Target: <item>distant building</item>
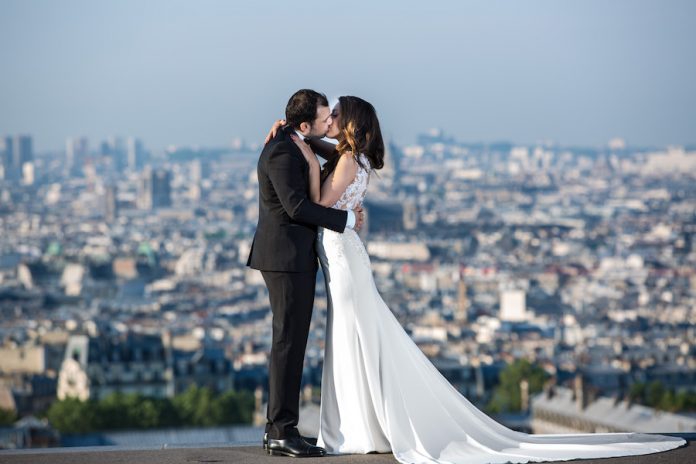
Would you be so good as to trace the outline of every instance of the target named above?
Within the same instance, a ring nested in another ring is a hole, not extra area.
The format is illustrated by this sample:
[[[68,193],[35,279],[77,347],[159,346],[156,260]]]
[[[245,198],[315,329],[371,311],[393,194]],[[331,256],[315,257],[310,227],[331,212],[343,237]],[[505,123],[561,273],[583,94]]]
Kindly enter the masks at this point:
[[[696,432],[696,418],[689,417],[658,410],[648,407],[609,397],[590,398],[582,379],[578,376],[573,389],[562,387],[551,387],[532,398],[531,404],[532,412],[532,428],[534,433],[542,434],[551,433],[603,433],[626,432],[660,433]]]
[[[64,359],[59,376],[57,398],[62,399],[72,396],[83,400],[92,399],[100,399],[114,392],[131,393],[138,393],[146,396],[162,398],[172,396],[172,374],[161,336],[157,335],[128,333],[111,336],[106,335],[95,337],[84,335],[71,336],[67,345]]]
[[[696,172],[696,152],[692,151],[686,151],[682,148],[678,147],[671,147],[663,152],[647,153],[645,163],[641,166],[642,174],[649,176],[662,175],[679,172]]]
[[[0,137],[0,179],[9,180],[11,175],[12,164],[11,160],[12,148],[12,137]]]
[[[467,293],[467,289],[466,282],[462,279],[457,282],[457,308],[455,314],[455,321],[462,323],[468,323],[468,313],[469,303]]]
[[[24,164],[29,162],[33,162],[33,141],[31,136],[25,135],[16,135],[14,139],[12,160],[13,164],[20,172]]]
[[[435,128],[431,128],[426,133],[418,134],[417,139],[417,145],[427,146],[437,144],[453,144],[456,142],[452,136],[446,136],[441,129]]]
[[[68,263],[64,268],[61,276],[60,283],[61,287],[63,288],[66,295],[73,296],[79,296],[82,292],[87,276],[87,269],[83,264],[77,263]]]
[[[11,374],[3,373],[0,376],[0,408],[15,412],[19,417],[31,414],[35,414],[43,412],[50,407],[56,397],[57,385],[57,379],[54,374],[50,375],[31,373],[15,373]]]
[[[500,312],[499,319],[506,321],[523,321],[528,320],[529,316],[528,312],[526,309],[526,293],[522,290],[514,290],[506,289],[501,291],[500,304]]]
[[[608,147],[612,150],[617,151],[621,151],[626,149],[626,142],[623,138],[619,137],[615,137],[615,138],[610,139],[608,143]]]
[[[88,141],[86,137],[71,137],[66,140],[65,154],[66,152],[65,174],[69,177],[79,177],[83,176],[83,168],[88,156]]]
[[[169,170],[163,169],[155,169],[152,174],[152,194],[153,208],[166,207],[171,206],[172,203],[171,198],[171,174]]]
[[[370,232],[385,233],[400,232],[404,232],[404,205],[400,202],[378,202],[366,201],[364,206],[367,211]]]
[[[30,346],[8,346],[0,347],[0,372],[7,373],[43,373],[46,369],[46,347],[41,345],[32,345]]]
[[[21,178],[24,185],[33,185],[35,181],[35,165],[33,161],[23,163],[22,170]]]
[[[414,201],[406,201],[403,206],[403,226],[404,230],[410,231],[414,230],[418,227],[419,223],[419,219],[417,206]]]
[[[400,162],[402,155],[399,148],[391,141],[385,144],[384,165],[380,172],[380,181],[384,183],[387,188],[391,189],[398,184],[400,177]]]
[[[0,159],[2,167],[2,178],[9,181],[16,182],[24,180],[24,174],[25,170],[24,165],[33,163],[33,144],[32,137],[28,135],[17,135],[13,137],[8,136],[0,139]],[[33,177],[33,171],[30,167],[26,172]]]
[[[100,399],[114,392],[136,393],[151,397],[171,397],[184,391],[192,385],[207,387],[217,394],[234,388],[234,373],[232,363],[226,356],[223,349],[215,346],[205,346],[190,350],[175,349],[171,345],[169,335],[131,333],[105,336],[74,335],[69,339],[59,377],[57,396],[60,400],[72,395],[81,399]]]
[[[33,416],[28,416],[19,420],[11,427],[0,427],[0,449],[40,448],[46,448],[59,446],[60,442],[60,435],[50,425],[47,419],[38,419]]]
[[[419,242],[403,243],[397,243],[382,241],[373,241],[368,244],[368,250],[370,255],[379,258],[387,260],[412,261],[419,261],[424,262],[430,260],[430,252],[428,248],[425,244]]]
[[[117,172],[121,172],[126,165],[126,149],[124,141],[122,137],[112,135],[108,137],[106,141],[102,145],[102,155],[111,159],[112,164]]]
[[[114,184],[110,184],[105,187],[104,196],[104,217],[105,221],[110,223],[115,221],[118,216],[117,186]]]
[[[222,348],[212,347],[202,347],[194,351],[173,350],[174,395],[183,392],[193,385],[200,387],[206,387],[217,394],[233,389],[234,383],[234,372],[231,360],[227,359]]]
[[[145,162],[145,154],[142,142],[138,138],[132,137],[128,137],[126,150],[127,156],[127,166],[129,170],[134,171],[138,171],[144,166]]]
[[[154,169],[149,166],[145,168],[140,177],[138,201],[138,205],[141,209],[150,210],[158,208],[171,206],[171,174],[167,169],[161,168]]]

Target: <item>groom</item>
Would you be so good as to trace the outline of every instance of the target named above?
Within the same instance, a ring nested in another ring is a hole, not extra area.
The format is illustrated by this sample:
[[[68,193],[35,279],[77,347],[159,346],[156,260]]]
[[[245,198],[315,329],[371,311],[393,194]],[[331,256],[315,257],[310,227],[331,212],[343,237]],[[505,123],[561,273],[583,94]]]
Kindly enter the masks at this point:
[[[303,88],[289,98],[285,112],[287,125],[281,128],[261,152],[257,167],[259,190],[259,218],[247,265],[260,271],[268,289],[273,318],[272,327],[272,343],[269,366],[269,393],[264,445],[269,454],[298,457],[325,456],[325,450],[304,440],[297,428],[299,417],[299,398],[304,358],[313,306],[316,277],[318,267],[315,246],[318,225],[342,233],[346,227],[358,230],[363,224],[362,210],[346,211],[328,208],[312,203],[309,198],[309,165],[290,135],[295,134],[303,138],[324,137],[332,121],[326,95]]]

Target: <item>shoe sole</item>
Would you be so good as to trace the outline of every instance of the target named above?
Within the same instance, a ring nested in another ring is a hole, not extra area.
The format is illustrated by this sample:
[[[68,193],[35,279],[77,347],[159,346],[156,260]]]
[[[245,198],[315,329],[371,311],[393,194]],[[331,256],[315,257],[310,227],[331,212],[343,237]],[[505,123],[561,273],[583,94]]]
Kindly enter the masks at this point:
[[[279,450],[268,449],[267,452],[269,455],[276,456],[283,456],[299,458],[322,457],[326,454],[297,454],[286,452]]]

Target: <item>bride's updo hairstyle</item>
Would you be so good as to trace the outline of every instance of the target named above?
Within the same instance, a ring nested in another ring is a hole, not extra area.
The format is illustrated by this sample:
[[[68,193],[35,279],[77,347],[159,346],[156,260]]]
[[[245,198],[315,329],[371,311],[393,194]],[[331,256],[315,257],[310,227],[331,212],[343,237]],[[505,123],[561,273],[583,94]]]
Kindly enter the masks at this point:
[[[378,119],[373,105],[359,97],[351,96],[340,96],[339,101],[340,108],[339,133],[340,131],[339,142],[336,148],[339,154],[351,151],[357,162],[364,168],[358,156],[359,152],[365,154],[369,160],[371,169],[383,169],[385,148]],[[322,173],[324,178],[334,170],[338,160],[338,156],[326,163]]]

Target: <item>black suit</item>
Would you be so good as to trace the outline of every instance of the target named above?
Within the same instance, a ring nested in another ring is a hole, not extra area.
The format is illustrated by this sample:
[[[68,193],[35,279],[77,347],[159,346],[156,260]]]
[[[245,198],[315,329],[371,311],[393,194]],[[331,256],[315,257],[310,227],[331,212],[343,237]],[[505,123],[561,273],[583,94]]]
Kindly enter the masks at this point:
[[[283,438],[299,435],[296,428],[299,418],[299,396],[304,358],[314,299],[316,276],[318,267],[315,243],[318,225],[342,233],[347,221],[347,212],[320,206],[309,200],[309,166],[300,150],[290,138],[294,130],[286,126],[263,148],[257,167],[259,190],[259,218],[247,265],[261,271],[267,286],[273,315],[272,340],[269,368],[269,394],[266,430],[271,438]]]

